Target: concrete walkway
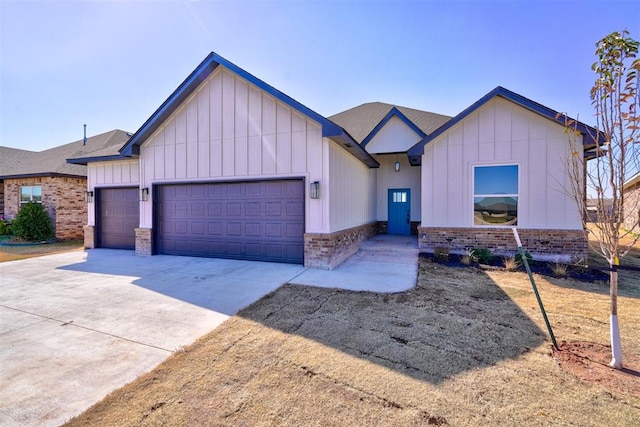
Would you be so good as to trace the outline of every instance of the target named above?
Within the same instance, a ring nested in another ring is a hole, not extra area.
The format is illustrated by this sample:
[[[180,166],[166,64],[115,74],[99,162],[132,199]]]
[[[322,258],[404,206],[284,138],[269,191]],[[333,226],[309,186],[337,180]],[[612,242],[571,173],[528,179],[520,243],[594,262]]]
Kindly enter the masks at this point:
[[[85,252],[72,252],[0,264],[0,426],[57,426],[91,406],[111,391],[151,370],[178,349],[192,343],[241,309],[285,283],[291,283],[365,291],[398,292],[416,285],[417,253],[415,238],[409,239],[379,236],[365,243],[359,252],[333,271],[307,269],[299,265],[169,256],[137,257],[130,251],[93,249]]]
[[[417,279],[417,262],[419,253],[416,236],[400,236],[378,235],[362,244],[359,251],[333,270],[308,269],[289,282],[293,284],[344,289],[358,291],[389,292],[400,292],[405,291],[415,286]]]

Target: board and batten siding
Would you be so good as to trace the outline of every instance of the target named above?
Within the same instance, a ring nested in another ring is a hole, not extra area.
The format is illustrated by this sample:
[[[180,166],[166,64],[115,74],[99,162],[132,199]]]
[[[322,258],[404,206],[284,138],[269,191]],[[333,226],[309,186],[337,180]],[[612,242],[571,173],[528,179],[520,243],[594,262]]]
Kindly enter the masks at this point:
[[[385,153],[392,153],[405,152],[420,140],[421,136],[419,135],[398,117],[393,116],[366,145],[366,149],[370,154]]]
[[[140,161],[141,175],[141,187],[150,187],[159,183],[182,182],[250,180],[276,178],[305,178],[307,186],[305,208],[307,232],[327,232],[328,226],[322,200],[309,200],[308,183],[314,181],[326,182],[324,174],[326,161],[324,145],[330,142],[323,139],[320,125],[220,65],[141,147]],[[150,196],[150,201],[141,205],[141,227],[152,228],[152,201]]]
[[[88,190],[95,192],[96,188],[105,187],[125,187],[138,186],[140,181],[140,173],[138,160],[125,160],[119,161],[88,163],[87,174],[87,182]],[[88,208],[88,225],[95,226],[95,209]]]
[[[320,189],[320,198],[328,200],[330,209],[329,213],[330,225],[330,233],[370,223],[376,221],[375,199],[376,195],[376,169],[371,169],[350,154],[338,144],[328,143],[329,170],[327,174],[330,178],[328,195],[323,193],[322,182]]]
[[[565,161],[569,153],[569,145],[562,126],[507,100],[497,97],[491,100],[440,136],[426,144],[422,162],[422,227],[473,227],[473,166],[478,165],[518,164],[519,170],[518,227],[536,229],[582,229],[580,215],[573,199],[565,193],[565,189],[570,187]]]
[[[396,155],[374,155],[374,158],[380,163],[380,167],[377,171],[377,221],[388,221],[388,189],[404,189],[408,188],[411,190],[410,195],[410,217],[411,221],[421,221],[421,168],[418,166],[412,167],[409,162],[407,155],[403,153]],[[396,159],[400,164],[400,170],[396,173],[395,168]]]

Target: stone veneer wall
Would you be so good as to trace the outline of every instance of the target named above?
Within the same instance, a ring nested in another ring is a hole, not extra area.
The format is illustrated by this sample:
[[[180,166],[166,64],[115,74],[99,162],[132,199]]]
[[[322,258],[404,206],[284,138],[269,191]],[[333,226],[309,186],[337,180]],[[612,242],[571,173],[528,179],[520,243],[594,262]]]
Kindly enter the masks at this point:
[[[377,234],[378,226],[377,222],[367,224],[333,233],[306,233],[304,236],[305,249],[304,250],[304,266],[331,270],[339,265],[356,252],[359,248],[361,243]]]
[[[84,233],[84,248],[89,249],[97,248],[96,247],[96,242],[95,227],[90,225],[86,225],[83,227]]]
[[[5,212],[4,211],[4,183],[1,179],[0,182],[0,216],[4,217]]]
[[[5,179],[4,201],[5,207],[5,218],[11,220],[16,216],[20,206],[20,187],[40,185],[42,190],[42,203],[52,219],[52,223],[55,229],[55,237],[61,239],[82,239],[84,235],[83,227],[87,222],[87,206],[84,200],[84,196],[86,189],[86,178],[58,177],[34,177],[30,178]]]
[[[152,256],[152,229],[146,228],[136,228],[135,231],[136,240],[135,243],[135,255],[140,256]]]
[[[418,227],[418,233],[419,248],[427,252],[432,252],[437,247],[449,248],[450,252],[460,254],[471,248],[487,248],[497,255],[512,255],[517,253],[517,246],[511,228],[456,228]],[[583,230],[522,229],[517,229],[524,248],[534,258],[542,260],[569,261],[573,258],[579,258],[586,259],[588,252],[588,244]]]
[[[640,230],[637,224],[640,207],[640,182],[633,187],[625,191],[625,197],[623,209],[624,211],[624,226],[627,230],[631,230],[636,233],[640,233]],[[636,229],[632,229],[635,225]]]

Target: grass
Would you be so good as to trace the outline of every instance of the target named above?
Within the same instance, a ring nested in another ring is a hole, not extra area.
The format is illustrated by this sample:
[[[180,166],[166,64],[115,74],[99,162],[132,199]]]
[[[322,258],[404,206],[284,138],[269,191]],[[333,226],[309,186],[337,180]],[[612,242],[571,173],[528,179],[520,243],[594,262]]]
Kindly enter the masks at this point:
[[[52,243],[29,246],[0,246],[0,262],[4,262],[36,257],[46,255],[83,249],[83,241],[79,240],[71,240]]]
[[[640,419],[640,396],[582,381],[560,367],[553,357],[543,321],[527,276],[521,272],[446,267],[421,258],[417,287],[405,293],[389,294],[346,291],[286,285],[246,309],[192,345],[177,352],[156,369],[110,395],[71,422],[67,425],[402,425],[603,425],[632,426]],[[608,344],[608,285],[536,276],[536,281],[558,340],[585,341]],[[620,272],[619,317],[626,361],[640,368],[640,282]]]

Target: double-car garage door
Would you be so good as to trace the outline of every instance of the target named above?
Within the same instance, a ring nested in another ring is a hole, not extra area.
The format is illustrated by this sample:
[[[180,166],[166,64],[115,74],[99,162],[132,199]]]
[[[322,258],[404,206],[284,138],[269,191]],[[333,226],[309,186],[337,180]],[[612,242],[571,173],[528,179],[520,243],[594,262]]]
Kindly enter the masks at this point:
[[[275,180],[269,181],[158,185],[155,194],[155,213],[156,253],[163,254],[211,257],[293,263],[303,263],[304,241],[304,185],[302,180]]]

